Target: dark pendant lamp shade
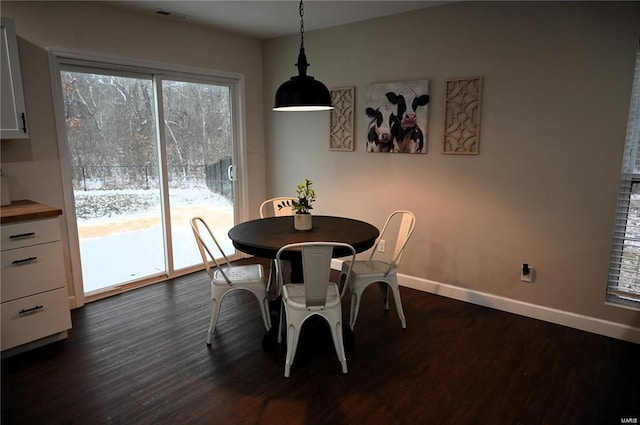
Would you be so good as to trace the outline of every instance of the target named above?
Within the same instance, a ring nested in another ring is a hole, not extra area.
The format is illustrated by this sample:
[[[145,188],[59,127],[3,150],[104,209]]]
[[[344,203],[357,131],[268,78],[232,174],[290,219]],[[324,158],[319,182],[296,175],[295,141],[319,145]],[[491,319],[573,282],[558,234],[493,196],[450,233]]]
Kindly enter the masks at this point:
[[[321,82],[306,74],[306,71],[309,65],[307,61],[304,48],[303,23],[302,19],[303,15],[303,5],[301,0],[300,5],[301,27],[301,45],[297,63],[298,75],[283,83],[279,87],[276,92],[274,111],[320,111],[334,109],[331,105],[331,96],[328,88]]]
[[[299,76],[293,77],[281,85],[276,92],[274,110],[279,111],[309,111],[328,110],[332,109],[331,104],[331,96],[329,90],[324,84],[310,76]]]

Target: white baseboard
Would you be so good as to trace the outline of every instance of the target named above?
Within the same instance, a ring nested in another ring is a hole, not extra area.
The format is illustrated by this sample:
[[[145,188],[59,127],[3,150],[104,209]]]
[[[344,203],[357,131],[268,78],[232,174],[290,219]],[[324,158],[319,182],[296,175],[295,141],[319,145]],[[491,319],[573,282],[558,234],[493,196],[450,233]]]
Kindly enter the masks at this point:
[[[605,336],[640,344],[640,328],[573,313],[528,303],[486,293],[471,290],[452,285],[402,274],[398,274],[399,285],[410,288],[462,301],[553,323]],[[331,268],[340,271],[342,262],[338,259],[333,259]]]
[[[528,303],[443,283],[401,274],[398,274],[399,285],[442,296],[504,311],[565,326],[635,343],[640,343],[640,328],[564,311]]]

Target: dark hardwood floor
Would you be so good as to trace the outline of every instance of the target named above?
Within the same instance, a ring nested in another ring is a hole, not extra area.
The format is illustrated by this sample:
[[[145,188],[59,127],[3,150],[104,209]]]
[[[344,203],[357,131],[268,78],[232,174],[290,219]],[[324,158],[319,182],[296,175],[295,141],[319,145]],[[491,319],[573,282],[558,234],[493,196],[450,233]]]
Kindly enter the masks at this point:
[[[283,377],[285,347],[262,348],[264,331],[257,303],[249,294],[237,293],[226,298],[211,348],[204,343],[209,311],[209,289],[204,272],[97,301],[72,312],[73,327],[67,340],[2,360],[2,424],[356,424],[563,424],[621,424],[621,418],[640,415],[640,345],[633,344],[401,287],[408,328],[402,331],[393,305],[388,313],[383,312],[375,285],[366,290],[352,346],[347,351],[349,374],[343,375],[326,327],[310,322],[303,334],[289,379]],[[343,313],[348,318],[348,298]]]

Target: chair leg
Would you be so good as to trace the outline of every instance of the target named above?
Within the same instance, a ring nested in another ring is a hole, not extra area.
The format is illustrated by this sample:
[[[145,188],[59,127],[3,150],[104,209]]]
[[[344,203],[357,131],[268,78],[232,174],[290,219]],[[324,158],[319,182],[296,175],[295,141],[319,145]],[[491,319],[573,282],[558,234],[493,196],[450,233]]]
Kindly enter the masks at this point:
[[[356,291],[352,286],[351,296],[351,300],[350,317],[349,324],[352,331],[354,330],[357,317],[359,310],[362,293],[362,291]]]
[[[261,313],[263,321],[264,324],[267,331],[269,331],[270,330],[272,325],[270,316],[269,305],[269,300],[265,293],[261,301]]]
[[[392,290],[397,312],[401,323],[401,327],[406,330],[406,321],[405,316],[403,310],[400,294],[399,288],[397,283],[389,285]]]
[[[378,282],[378,286],[382,294],[382,297],[384,310],[388,311],[389,309],[388,296],[388,284],[385,282]]]
[[[272,258],[269,272],[268,283],[267,281],[266,291],[269,292],[272,285],[273,284],[277,293],[279,293],[279,289],[277,286],[278,279],[277,275],[278,273],[277,271],[276,260]]]
[[[325,316],[331,328],[331,332],[335,348],[337,355],[342,367],[342,372],[346,374],[348,372],[347,367],[346,357],[344,348],[344,344],[342,328],[342,323],[340,319],[341,315],[341,311],[336,311],[337,314],[331,314],[333,320],[329,321],[329,318]]]
[[[285,307],[283,302],[281,302],[280,310],[279,315],[278,336],[277,341],[278,343],[282,343],[283,326],[283,322],[285,319],[284,311]]]
[[[207,345],[211,345],[211,341],[217,322],[220,310],[218,301],[216,298],[212,298],[211,302],[210,321],[206,341]]]
[[[287,347],[284,376],[289,378],[291,366],[296,353],[301,323],[297,327],[291,324],[287,324]]]

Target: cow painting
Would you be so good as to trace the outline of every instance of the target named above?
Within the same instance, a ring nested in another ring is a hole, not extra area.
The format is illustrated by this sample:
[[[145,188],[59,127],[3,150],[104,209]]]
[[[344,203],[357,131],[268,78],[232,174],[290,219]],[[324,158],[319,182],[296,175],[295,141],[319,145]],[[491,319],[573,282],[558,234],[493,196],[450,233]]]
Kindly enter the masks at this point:
[[[418,80],[398,83],[383,83],[371,84],[367,89],[367,99],[365,112],[369,120],[368,122],[366,147],[368,152],[427,153],[427,131],[429,96],[429,80]]]
[[[389,92],[385,94],[390,103],[397,106],[396,112],[392,116],[392,131],[394,152],[409,153],[417,153],[422,152],[424,145],[424,137],[422,132],[417,123],[417,113],[419,108],[429,104],[429,95],[424,94],[420,95],[410,88],[406,88],[399,93]]]
[[[391,131],[392,118],[394,113],[390,104],[386,102],[376,108],[367,107],[365,111],[367,116],[370,118],[367,135],[367,152],[390,152],[393,148],[393,143]]]

